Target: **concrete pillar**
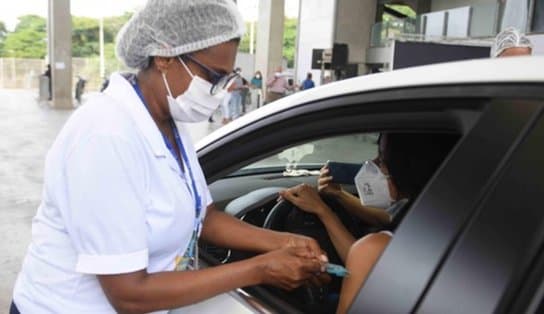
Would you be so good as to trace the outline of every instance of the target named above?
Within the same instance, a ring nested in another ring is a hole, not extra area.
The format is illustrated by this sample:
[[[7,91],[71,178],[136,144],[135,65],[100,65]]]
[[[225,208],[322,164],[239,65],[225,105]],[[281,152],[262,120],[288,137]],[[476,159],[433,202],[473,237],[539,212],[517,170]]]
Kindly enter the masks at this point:
[[[48,43],[49,61],[51,65],[52,83],[52,104],[54,108],[65,109],[69,109],[74,107],[72,93],[72,56],[71,52],[72,38],[72,29],[70,5],[70,0],[49,0],[48,29]]]
[[[301,0],[299,5],[298,30],[296,49],[295,67],[296,79],[298,83],[305,79],[308,72],[313,73],[313,79],[316,85],[320,85],[321,70],[312,70],[311,65],[313,49],[329,49],[333,47],[336,0]]]
[[[277,67],[282,65],[283,47],[284,19],[284,0],[259,0],[259,14],[257,35],[255,65],[255,71],[260,70],[265,81],[272,75]],[[263,84],[263,88],[266,93],[266,84]]]
[[[348,63],[355,63],[359,64],[359,75],[365,74],[367,70],[364,64],[366,60],[367,50],[370,46],[372,27],[375,24],[378,0],[336,0],[336,12],[334,30],[334,36],[333,43],[343,43],[348,45]]]
[[[416,3],[415,8],[413,5],[412,7],[418,16],[419,15],[431,12],[431,7],[432,1],[430,0],[417,0]]]

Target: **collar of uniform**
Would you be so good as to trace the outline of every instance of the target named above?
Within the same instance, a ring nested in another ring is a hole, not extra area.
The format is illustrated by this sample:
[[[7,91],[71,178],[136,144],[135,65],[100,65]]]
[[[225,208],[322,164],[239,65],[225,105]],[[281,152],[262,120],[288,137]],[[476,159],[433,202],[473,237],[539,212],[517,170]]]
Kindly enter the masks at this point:
[[[108,87],[104,92],[105,93],[123,105],[134,120],[137,126],[141,131],[150,145],[156,157],[165,157],[166,153],[164,141],[161,134],[146,108],[132,86],[123,76],[118,73],[114,73],[111,77]]]

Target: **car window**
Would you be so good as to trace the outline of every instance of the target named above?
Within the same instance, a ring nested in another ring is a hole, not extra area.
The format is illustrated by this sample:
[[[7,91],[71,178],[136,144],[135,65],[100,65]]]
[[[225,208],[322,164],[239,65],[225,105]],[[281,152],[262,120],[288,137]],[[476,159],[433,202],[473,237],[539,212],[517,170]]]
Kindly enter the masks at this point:
[[[274,168],[282,167],[289,168],[308,168],[319,167],[329,160],[333,161],[351,163],[361,163],[366,160],[376,158],[378,151],[377,141],[379,133],[360,133],[354,134],[330,137],[314,140],[288,148],[278,153],[246,166],[243,170]]]

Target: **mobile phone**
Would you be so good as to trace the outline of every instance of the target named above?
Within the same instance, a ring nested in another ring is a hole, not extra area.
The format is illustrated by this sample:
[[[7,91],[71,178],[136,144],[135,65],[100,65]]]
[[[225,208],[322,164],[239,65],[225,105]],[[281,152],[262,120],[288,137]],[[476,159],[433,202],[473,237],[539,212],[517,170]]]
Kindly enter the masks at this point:
[[[326,163],[329,170],[329,175],[332,176],[332,182],[340,184],[349,184],[354,185],[354,179],[357,174],[361,168],[362,164],[349,163],[335,162],[330,161]]]

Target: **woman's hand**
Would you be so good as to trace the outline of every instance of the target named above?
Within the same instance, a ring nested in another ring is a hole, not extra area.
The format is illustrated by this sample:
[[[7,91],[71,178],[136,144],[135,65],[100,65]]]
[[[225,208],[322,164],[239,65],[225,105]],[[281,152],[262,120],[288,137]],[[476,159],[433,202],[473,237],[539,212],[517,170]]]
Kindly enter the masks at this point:
[[[331,209],[323,202],[323,201],[315,188],[306,184],[302,184],[285,190],[279,193],[281,197],[292,203],[296,206],[302,210],[319,216]]]
[[[291,233],[284,233],[285,237],[283,238],[285,239],[281,249],[288,248],[294,248],[301,247],[309,249],[312,255],[320,259],[320,260],[325,263],[329,261],[326,255],[320,247],[320,246],[316,240],[310,237],[305,236]]]
[[[320,175],[318,178],[318,189],[319,193],[320,193],[332,196],[339,196],[342,192],[342,188],[340,184],[334,183],[332,182],[333,178],[334,177],[330,176],[328,167],[325,164],[320,170]]]
[[[321,275],[324,267],[324,262],[314,255],[312,251],[305,247],[300,246],[298,247],[289,247],[282,249],[273,251],[256,257],[262,267],[262,283],[279,287],[288,290],[292,290],[306,284],[315,283],[316,279],[320,279],[329,277]]]
[[[332,279],[325,271],[325,264],[328,263],[328,258],[326,254],[320,247],[317,241],[313,238],[301,235],[289,233],[286,233],[287,240],[283,248],[296,247],[304,247],[309,248],[313,255],[317,257],[322,264],[321,272],[317,273],[311,278],[309,280],[309,285],[320,287],[329,284]]]

